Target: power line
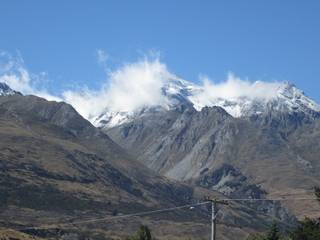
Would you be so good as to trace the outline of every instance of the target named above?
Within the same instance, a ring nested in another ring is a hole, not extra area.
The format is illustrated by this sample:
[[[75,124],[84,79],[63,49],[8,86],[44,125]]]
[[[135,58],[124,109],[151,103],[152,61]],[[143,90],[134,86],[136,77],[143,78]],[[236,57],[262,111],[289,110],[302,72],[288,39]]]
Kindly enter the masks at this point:
[[[111,220],[134,217],[159,213],[177,210],[180,209],[194,207],[207,204],[211,201],[204,201],[206,202],[202,202],[194,204],[190,204],[169,208],[161,209],[149,211],[135,213],[109,217],[92,219],[74,222],[70,223],[54,224],[55,226],[52,224],[48,226],[42,225],[43,226],[33,227],[28,227],[21,229],[23,230],[36,229],[45,229],[56,228],[57,226],[62,227],[60,226],[65,226],[77,224],[82,224],[95,222]]]
[[[212,207],[211,216],[211,240],[216,240],[216,236],[217,232],[216,228],[217,220],[216,222],[217,216],[217,205],[219,204],[223,204],[228,205],[229,202],[240,202],[244,201],[251,202],[255,201],[257,202],[266,201],[270,201],[274,202],[279,201],[300,201],[313,200],[317,200],[317,198],[283,198],[263,199],[259,199],[243,198],[233,199],[228,198],[224,199],[211,199],[211,209]],[[264,213],[259,213],[265,216],[267,216],[290,227],[294,227],[294,225],[286,222],[271,215]]]
[[[236,199],[220,199],[218,200],[225,201],[296,201],[313,200],[317,200],[317,198],[282,198],[266,199],[259,199],[243,198],[240,198]]]
[[[200,202],[201,203],[190,204],[167,208],[155,210],[140,212],[129,214],[120,215],[116,216],[112,216],[103,218],[95,218],[86,220],[70,222],[45,225],[26,227],[19,229],[22,230],[30,230],[35,229],[33,230],[42,229],[51,229],[59,227],[80,224],[84,224],[104,221],[121,219],[135,217],[160,213],[178,210],[181,209],[194,207],[204,205],[211,203],[212,203],[212,199],[208,201]],[[255,202],[268,201],[300,201],[317,200],[317,198],[283,198],[263,199],[241,198],[237,198],[233,199],[229,198],[224,198],[226,199],[219,199],[219,201],[228,202],[250,202],[257,201]],[[264,213],[263,215],[269,216],[268,215]]]

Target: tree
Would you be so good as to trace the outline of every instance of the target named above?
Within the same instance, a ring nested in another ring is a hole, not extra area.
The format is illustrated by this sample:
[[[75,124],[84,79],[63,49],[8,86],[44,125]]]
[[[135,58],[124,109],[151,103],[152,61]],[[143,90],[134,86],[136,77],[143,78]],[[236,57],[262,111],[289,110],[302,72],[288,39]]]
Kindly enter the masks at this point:
[[[278,240],[282,239],[280,232],[276,223],[274,221],[270,227],[269,231],[264,235],[256,234],[257,235],[252,235],[247,238],[247,240]]]
[[[151,234],[151,233],[148,227],[144,225],[141,225],[138,232],[138,239],[141,240],[150,240],[152,239]]]
[[[249,240],[264,240],[264,236],[263,236],[259,234],[253,234],[255,235],[251,235],[246,239]]]
[[[320,200],[320,188],[319,187],[315,187],[315,194],[318,200],[319,202]]]
[[[320,217],[319,219],[315,219],[305,218],[305,220],[299,222],[299,226],[289,234],[292,240],[319,240],[320,238]],[[317,198],[320,203],[320,189],[319,187],[315,187],[315,195]]]
[[[292,240],[319,240],[320,238],[320,224],[319,220],[311,219],[307,218],[304,220],[299,222],[299,226],[293,231],[291,232],[290,236]]]
[[[153,240],[151,233],[151,232],[147,226],[143,225],[142,224],[136,234],[128,238],[128,240]]]
[[[116,209],[115,208],[112,212],[112,216],[117,216],[118,214],[118,210]]]
[[[280,232],[276,223],[274,222],[273,222],[268,233],[267,234],[265,238],[267,240],[277,240],[281,239],[281,237]]]
[[[320,240],[320,218],[316,219],[314,219],[306,218],[305,220],[301,221],[299,221],[299,225],[293,230],[289,233],[290,240]],[[274,223],[273,223],[269,231],[266,235],[256,235],[248,236],[250,237],[246,240],[278,240],[282,238],[282,237],[279,232],[278,226]],[[315,195],[319,202],[320,202],[320,187],[315,187]]]

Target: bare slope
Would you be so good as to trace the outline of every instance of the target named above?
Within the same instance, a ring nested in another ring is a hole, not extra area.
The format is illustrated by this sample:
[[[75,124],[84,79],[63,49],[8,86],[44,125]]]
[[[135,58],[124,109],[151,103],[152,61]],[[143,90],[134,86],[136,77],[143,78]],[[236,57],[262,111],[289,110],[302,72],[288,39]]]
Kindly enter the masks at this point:
[[[106,130],[113,140],[123,146],[143,163],[150,168],[171,178],[193,183],[210,189],[217,190],[232,197],[242,197],[261,198],[267,196],[283,196],[289,194],[303,194],[299,196],[311,196],[313,187],[320,184],[320,174],[319,117],[316,113],[286,112],[271,110],[264,113],[242,118],[234,118],[221,108],[217,107],[205,107],[199,112],[189,105],[181,105],[175,109],[167,111],[148,112],[129,122]],[[319,209],[316,203],[309,202],[307,208],[303,207],[304,203],[287,203],[288,207],[296,212],[298,216],[313,215]]]

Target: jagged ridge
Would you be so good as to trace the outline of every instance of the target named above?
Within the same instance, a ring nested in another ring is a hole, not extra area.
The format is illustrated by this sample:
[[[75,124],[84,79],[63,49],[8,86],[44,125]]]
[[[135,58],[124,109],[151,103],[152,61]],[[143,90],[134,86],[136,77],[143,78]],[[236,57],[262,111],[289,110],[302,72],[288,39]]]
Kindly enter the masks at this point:
[[[205,87],[197,85],[176,77],[169,80],[162,88],[162,94],[164,98],[164,103],[160,106],[144,106],[144,107],[131,112],[115,112],[105,108],[105,111],[98,116],[94,117],[89,120],[96,126],[102,128],[108,128],[123,124],[123,123],[132,121],[134,119],[149,111],[162,111],[171,110],[182,104],[185,105],[192,105],[197,111],[201,111],[202,108],[208,106],[208,107],[217,106],[224,108],[229,114],[236,118],[247,117],[273,112],[287,112],[289,113],[300,112],[308,114],[320,113],[320,106],[310,98],[305,95],[303,91],[299,89],[294,85],[288,82],[285,82],[277,84],[272,97],[265,98],[261,97],[240,96],[232,98],[211,97],[205,101],[201,98],[202,94],[206,91]],[[259,84],[259,81],[253,84]]]
[[[17,94],[21,95],[22,94],[18,92],[11,89],[6,83],[0,82],[0,96],[8,96]]]

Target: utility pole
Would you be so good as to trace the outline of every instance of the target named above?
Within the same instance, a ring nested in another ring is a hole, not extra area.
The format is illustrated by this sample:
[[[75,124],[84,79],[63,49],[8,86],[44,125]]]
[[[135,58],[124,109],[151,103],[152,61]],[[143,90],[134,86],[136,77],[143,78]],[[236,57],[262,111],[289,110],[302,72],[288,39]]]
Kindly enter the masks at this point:
[[[212,207],[211,216],[211,240],[216,240],[216,201],[214,200],[212,201],[211,202]]]
[[[216,222],[218,210],[217,207],[218,204],[228,205],[229,204],[225,201],[223,201],[216,199],[212,199],[208,198],[209,201],[211,201],[211,240],[216,240]]]

